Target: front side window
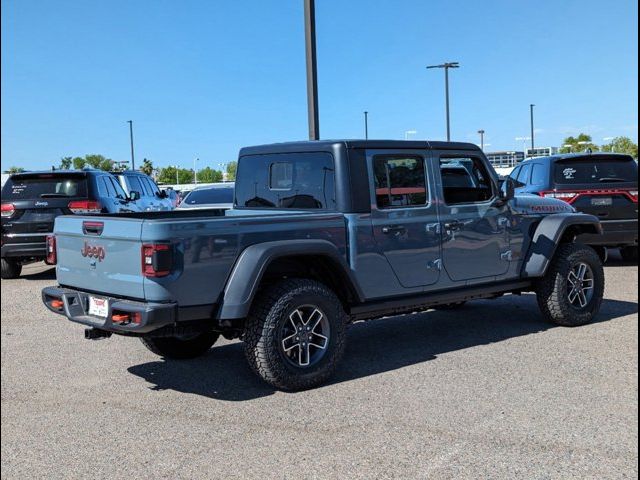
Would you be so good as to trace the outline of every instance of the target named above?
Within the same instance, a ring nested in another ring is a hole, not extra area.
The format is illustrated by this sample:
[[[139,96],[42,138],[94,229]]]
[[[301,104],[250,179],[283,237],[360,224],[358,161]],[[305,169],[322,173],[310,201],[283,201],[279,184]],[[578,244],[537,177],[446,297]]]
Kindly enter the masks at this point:
[[[427,195],[424,160],[418,156],[394,155],[377,155],[373,157],[374,167],[376,201],[378,208],[385,208],[419,206],[424,206],[427,202]]]
[[[336,209],[333,155],[326,152],[305,152],[303,153],[292,153],[253,155],[241,157],[238,166],[237,178],[241,179],[236,185],[236,207],[243,208],[316,209]]]
[[[493,195],[493,191],[491,179],[484,163],[478,157],[461,157],[445,157],[440,159],[440,170],[443,188],[445,202],[449,205],[486,202],[491,199]]]

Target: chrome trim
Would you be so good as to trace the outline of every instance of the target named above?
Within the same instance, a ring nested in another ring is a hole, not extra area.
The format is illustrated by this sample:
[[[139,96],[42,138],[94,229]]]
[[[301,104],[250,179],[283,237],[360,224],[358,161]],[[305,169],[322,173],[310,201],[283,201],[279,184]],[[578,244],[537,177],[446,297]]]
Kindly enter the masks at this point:
[[[23,237],[33,237],[42,236],[53,235],[53,232],[39,232],[35,233],[9,233],[3,236],[10,238]]]

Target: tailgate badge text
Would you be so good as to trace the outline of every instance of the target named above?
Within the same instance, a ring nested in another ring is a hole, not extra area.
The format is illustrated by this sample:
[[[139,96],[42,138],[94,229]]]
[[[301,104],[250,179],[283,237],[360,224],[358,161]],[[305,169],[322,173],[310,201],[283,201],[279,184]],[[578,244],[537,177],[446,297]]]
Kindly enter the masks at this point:
[[[105,257],[106,253],[105,249],[101,246],[92,246],[88,244],[85,240],[83,249],[81,251],[82,256],[96,259],[101,262]]]

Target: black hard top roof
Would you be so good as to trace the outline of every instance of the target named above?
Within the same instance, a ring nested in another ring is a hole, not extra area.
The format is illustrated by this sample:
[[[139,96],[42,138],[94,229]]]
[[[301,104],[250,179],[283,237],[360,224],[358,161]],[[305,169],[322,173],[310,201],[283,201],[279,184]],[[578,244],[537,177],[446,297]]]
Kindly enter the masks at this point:
[[[357,148],[382,149],[392,149],[396,148],[409,149],[434,149],[457,150],[469,150],[480,151],[479,147],[475,144],[462,142],[451,142],[420,140],[373,140],[351,139],[339,139],[335,140],[301,141],[277,143],[245,147],[240,150],[240,156],[274,153],[287,153],[332,150],[337,147],[344,147],[348,149]]]

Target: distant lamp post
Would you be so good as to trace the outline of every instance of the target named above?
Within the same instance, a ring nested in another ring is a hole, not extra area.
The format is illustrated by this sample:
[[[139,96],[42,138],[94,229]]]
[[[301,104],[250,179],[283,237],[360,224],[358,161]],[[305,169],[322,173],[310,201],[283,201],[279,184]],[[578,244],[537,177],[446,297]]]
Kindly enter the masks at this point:
[[[484,138],[485,130],[483,129],[477,131],[480,135],[481,145],[481,150],[484,151],[484,146],[485,148],[484,142]]]
[[[409,140],[409,136],[418,134],[416,130],[408,130],[404,132],[404,138],[405,140]]]
[[[531,141],[531,137],[525,136],[521,137],[516,137],[515,140],[518,141],[522,141],[523,143],[523,151],[525,154],[525,158],[526,156],[526,144],[530,139]],[[530,153],[533,154],[533,152]]]
[[[365,139],[368,139],[368,111],[364,111],[364,121],[365,135]]]
[[[199,158],[195,158],[194,161],[194,184],[198,185],[197,184],[197,162],[199,162]]]
[[[179,166],[177,165],[175,166],[176,174],[176,185],[179,185]]]
[[[530,124],[531,134],[530,139],[531,137],[531,144],[532,154],[534,154],[533,150],[534,150],[535,146],[534,135],[534,110],[535,104],[530,104]]]
[[[135,170],[134,148],[133,129],[132,124],[133,124],[132,120],[128,120],[127,123],[129,123],[130,137],[131,160],[131,170]]]
[[[447,141],[451,141],[450,126],[450,112],[449,89],[449,68],[460,68],[459,62],[447,62],[442,64],[436,65],[427,66],[426,69],[442,68],[445,72],[445,95],[446,117],[446,123]]]

